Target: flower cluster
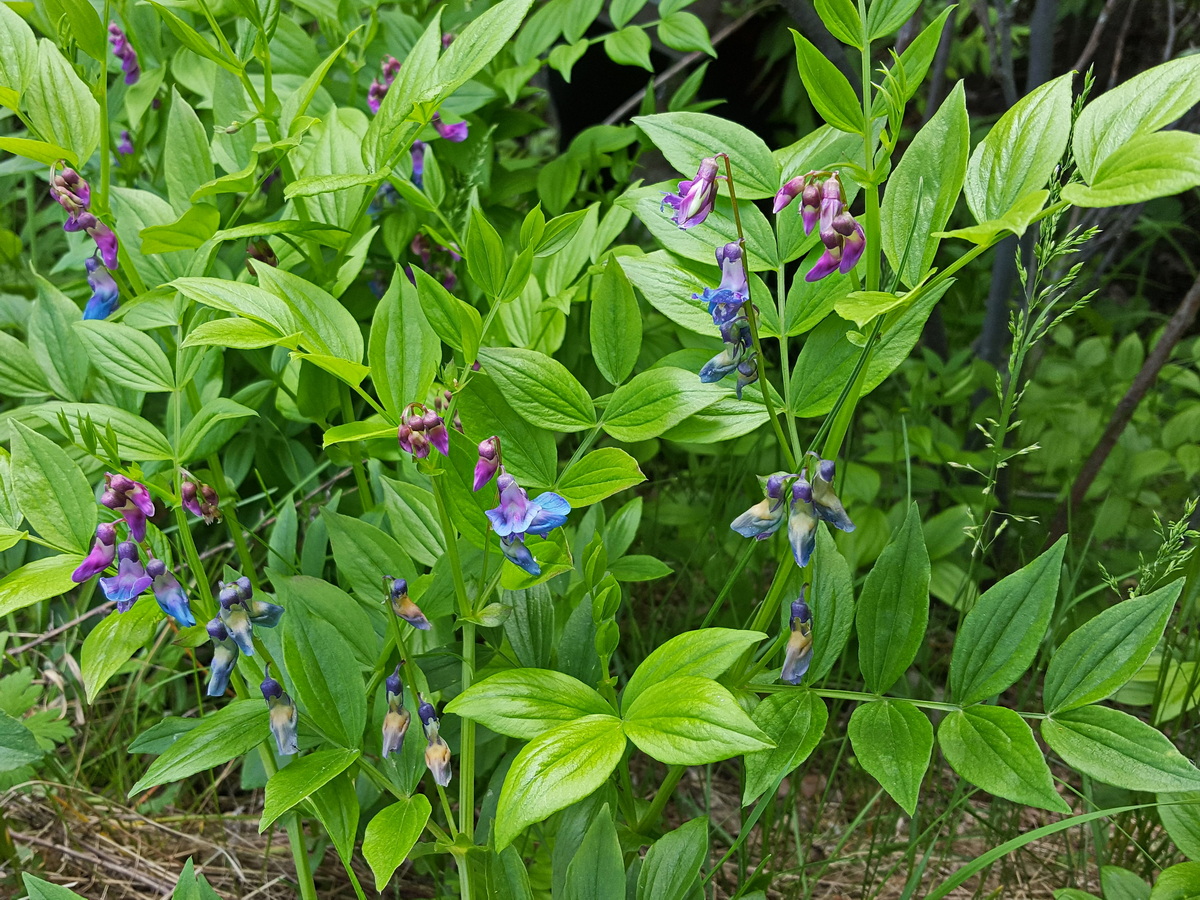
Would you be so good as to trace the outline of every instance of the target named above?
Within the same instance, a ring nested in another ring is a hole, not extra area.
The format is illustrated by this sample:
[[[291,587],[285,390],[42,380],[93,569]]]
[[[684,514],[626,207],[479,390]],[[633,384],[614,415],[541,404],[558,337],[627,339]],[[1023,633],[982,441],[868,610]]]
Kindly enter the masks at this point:
[[[401,64],[396,58],[388,55],[381,61],[381,78],[374,79],[368,90],[367,103],[372,113],[377,115],[390,87],[400,70]]]
[[[802,568],[808,565],[815,545],[817,522],[824,521],[833,527],[846,532],[853,531],[855,527],[833,489],[832,483],[835,476],[835,463],[810,454],[814,461],[807,463],[798,474],[780,472],[765,478],[765,498],[735,519],[729,527],[743,536],[763,540],[776,532],[782,526],[787,506],[788,535],[796,563]]]
[[[406,580],[385,574],[384,583],[394,614],[419,630],[429,630],[431,626],[430,622],[421,610],[411,599],[408,593],[408,585]]]
[[[403,684],[400,677],[401,664],[397,664],[394,672],[385,679],[385,688],[388,710],[384,718],[382,729],[382,754],[383,758],[394,752],[398,752],[402,749],[403,741],[412,717],[404,705]]]
[[[249,577],[242,576],[234,581],[221,584],[218,596],[220,607],[217,617],[208,622],[207,629],[215,647],[207,692],[209,696],[222,696],[227,689],[229,677],[240,653],[254,656],[253,626],[272,627],[277,625],[284,611],[283,607],[256,597]]]
[[[836,270],[844,274],[850,272],[862,256],[865,248],[865,234],[863,228],[847,210],[843,188],[838,173],[810,172],[803,176],[797,176],[785,183],[775,197],[773,211],[777,214],[789,205],[797,195],[801,196],[800,212],[806,234],[811,234],[814,227],[819,227],[819,236],[826,250],[805,277],[808,282],[820,280]]]
[[[283,689],[280,683],[270,675],[268,663],[264,670],[264,679],[260,686],[264,699],[268,703],[270,728],[276,740],[278,750],[281,755],[293,755],[299,751],[297,735],[298,721],[298,713],[295,703]]]
[[[802,587],[800,597],[791,604],[790,617],[790,632],[781,673],[781,680],[790,684],[798,684],[809,668],[813,652],[812,621],[812,614],[805,600],[805,587]]]
[[[139,543],[145,539],[147,519],[155,515],[156,509],[148,490],[144,485],[120,474],[105,473],[106,488],[100,498],[101,505],[120,513],[128,525],[131,538]]]
[[[681,229],[691,228],[702,223],[714,207],[717,193],[716,184],[719,169],[716,156],[702,159],[694,180],[679,182],[676,194],[666,193],[661,204],[672,208],[675,212],[672,221]]]
[[[703,300],[707,305],[708,311],[719,330],[725,348],[701,368],[699,375],[701,382],[713,383],[736,371],[737,375],[736,391],[740,400],[744,387],[758,380],[758,362],[753,343],[748,313],[750,309],[749,292],[741,245],[733,241],[717,249],[716,257],[722,273],[722,280],[717,288],[705,288],[702,294],[693,294],[693,299]]]
[[[122,29],[116,23],[110,23],[108,30],[109,34],[109,41],[112,46],[114,55],[121,60],[121,68],[124,73],[124,80],[126,85],[133,85],[139,80],[140,70],[138,56]]]
[[[436,449],[444,456],[449,456],[449,435],[442,417],[421,403],[410,403],[404,410],[398,430],[398,441],[401,449],[419,459],[428,457],[431,447]]]
[[[68,213],[62,229],[67,232],[85,231],[94,241],[101,259],[106,268],[114,271],[117,267],[118,243],[116,235],[90,211],[90,186],[78,173],[68,167],[58,171],[52,167],[49,188],[50,196]]]
[[[219,505],[219,496],[212,486],[199,482],[191,473],[184,470],[181,485],[181,494],[182,506],[197,517],[203,519],[206,525],[221,521],[222,515]]]
[[[426,764],[438,785],[445,787],[450,783],[452,773],[450,764],[451,752],[447,743],[440,735],[440,723],[434,706],[418,693],[419,704],[418,710],[427,742],[425,757]]]

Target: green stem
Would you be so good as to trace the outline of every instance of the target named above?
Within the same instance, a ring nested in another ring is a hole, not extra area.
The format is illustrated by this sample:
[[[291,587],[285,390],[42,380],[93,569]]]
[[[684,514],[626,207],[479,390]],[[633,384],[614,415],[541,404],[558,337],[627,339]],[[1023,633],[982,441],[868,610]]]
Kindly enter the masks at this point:
[[[311,863],[305,844],[302,822],[299,813],[289,813],[285,819],[285,825],[296,870],[296,876],[302,900],[319,900],[313,877]],[[270,738],[258,746],[259,755],[268,778],[274,775],[278,769],[270,745]],[[237,691],[240,695],[245,690],[243,685],[241,691]]]
[[[229,530],[242,568],[242,573],[249,578],[255,591],[260,590],[260,583],[257,571],[236,512],[236,498],[222,507],[221,512]],[[207,458],[207,463],[214,478],[221,486],[221,494],[233,489],[224,474],[218,454],[214,453]]]
[[[776,300],[778,319],[780,326],[779,344],[780,348],[780,365],[782,380],[784,403],[784,413],[794,454],[797,459],[801,458],[802,450],[795,416],[792,411],[792,391],[786,319],[786,296],[785,285],[786,281],[784,265],[780,264],[776,271]]]
[[[715,618],[720,609],[732,590],[733,585],[747,565],[754,550],[759,542],[751,540],[746,542],[745,548],[727,577],[725,582],[700,627],[705,628],[709,626]]]
[[[98,101],[100,113],[100,179],[95,198],[97,208],[105,213],[109,212],[109,196],[111,172],[110,135],[108,112],[108,89],[107,57],[100,64]],[[103,21],[106,28],[111,16],[110,0],[105,0]],[[87,161],[79,160],[81,166]]]
[[[687,767],[682,765],[673,765],[669,769],[647,812],[637,823],[635,833],[643,835],[658,822],[675,788],[685,772]]]
[[[868,20],[866,0],[857,0],[862,26],[861,76],[862,88],[862,114],[864,130],[864,169],[868,172],[874,171],[874,131],[872,123],[871,46],[867,26]],[[881,242],[880,209],[878,184],[863,185],[865,208],[865,236],[868,249],[867,256],[866,290],[873,291],[879,290],[881,272]]]
[[[374,505],[374,499],[370,489],[363,463],[361,441],[350,441],[347,447],[357,487],[361,497],[361,506],[364,511],[370,510]],[[351,402],[349,387],[343,382],[339,382],[339,392],[343,422],[349,424],[356,421]]]

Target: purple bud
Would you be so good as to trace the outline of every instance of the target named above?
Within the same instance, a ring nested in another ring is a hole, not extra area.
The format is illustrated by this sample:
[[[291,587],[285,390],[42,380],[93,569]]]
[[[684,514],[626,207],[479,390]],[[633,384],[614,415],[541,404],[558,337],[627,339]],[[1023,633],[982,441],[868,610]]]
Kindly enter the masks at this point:
[[[248,576],[242,575],[233,584],[238,593],[240,599],[244,602],[248,601],[252,598],[253,590],[252,584]]]
[[[778,214],[790,204],[805,188],[805,178],[801,176],[796,176],[785,183],[775,195],[773,206],[773,214]]]
[[[809,235],[818,224],[821,199],[821,189],[816,183],[810,183],[805,186],[802,196],[801,215],[805,234]]]
[[[818,477],[825,482],[830,483],[835,479],[836,465],[835,460],[827,460],[821,459],[818,464]]]
[[[418,715],[422,722],[423,726],[427,729],[438,722],[436,708],[423,697],[423,695],[418,694],[419,701],[418,710]]]
[[[264,673],[264,679],[261,684],[260,687],[264,700],[269,701],[274,698],[279,698],[283,696],[283,691],[282,687],[278,681],[270,676],[269,672],[270,664],[268,663],[265,668]]]
[[[792,492],[793,496],[793,501],[799,501],[807,503],[811,503],[813,497],[811,484],[803,478],[799,478],[793,486]]]
[[[823,183],[819,212],[819,225],[822,236],[832,232],[832,223],[835,217],[844,210],[841,185],[838,177],[835,173]]]
[[[76,583],[81,583],[102,572],[112,564],[116,555],[116,529],[111,523],[102,523],[97,526],[95,540],[91,551],[72,574],[71,579]]]
[[[402,694],[403,690],[403,684],[400,675],[401,666],[398,664],[392,674],[385,679],[385,686],[388,693],[394,696],[398,696]]]
[[[224,625],[219,618],[214,618],[207,623],[206,630],[212,640],[217,641],[226,641],[229,637],[228,633]]]
[[[853,233],[846,237],[844,241],[841,260],[839,264],[839,271],[843,274],[849,273],[860,259],[865,249],[865,234],[860,224],[855,220]]]
[[[843,237],[847,237],[854,233],[857,224],[853,216],[844,210],[836,216],[835,216],[831,224],[834,231]]]
[[[457,143],[465,141],[469,135],[469,127],[466,121],[453,124],[445,124],[441,119],[440,114],[435,114],[432,120],[432,124],[440,136],[446,140]]]
[[[134,147],[128,130],[123,130],[120,135],[120,139],[115,148],[117,153],[121,155],[132,155],[134,152]]]
[[[676,211],[672,219],[679,228],[686,229],[701,224],[712,210],[715,204],[717,190],[715,184],[719,169],[716,157],[702,159],[695,179],[680,182],[675,194],[666,193],[661,204],[670,207]]]
[[[782,489],[784,480],[784,476],[777,474],[772,474],[767,480],[766,494],[769,499],[779,499],[782,495]]]
[[[242,602],[236,587],[232,585],[225,585],[220,590],[218,596],[219,602],[222,608],[227,610],[236,604]]]
[[[500,468],[500,439],[495,435],[478,444],[478,459],[474,471],[473,491],[477,491],[490,482]]]

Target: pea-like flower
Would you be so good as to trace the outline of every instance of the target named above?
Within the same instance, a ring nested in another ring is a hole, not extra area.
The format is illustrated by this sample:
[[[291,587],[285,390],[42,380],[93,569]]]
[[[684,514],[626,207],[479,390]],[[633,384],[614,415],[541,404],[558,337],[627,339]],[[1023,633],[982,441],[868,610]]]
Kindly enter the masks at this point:
[[[805,176],[796,176],[785,183],[776,194],[773,203],[772,214],[778,214],[789,205],[799,195],[807,188],[807,180]]]
[[[88,273],[87,280],[93,292],[86,304],[83,313],[83,319],[106,319],[119,307],[119,290],[115,280],[107,269],[93,256],[85,260],[85,267]]]
[[[444,122],[438,112],[432,117],[432,124],[440,137],[446,140],[457,143],[465,141],[469,135],[469,125],[465,120],[451,125]]]
[[[124,74],[125,85],[134,85],[140,78],[140,68],[137,54],[122,29],[114,23],[110,23],[108,30],[110,42],[115,56],[121,60],[121,67]]]
[[[381,78],[374,79],[368,90],[367,101],[369,107],[373,113],[377,114],[386,95],[401,67],[401,63],[394,57],[387,55],[381,62]]]
[[[190,473],[184,471],[181,486],[181,497],[183,507],[196,516],[203,519],[206,525],[210,525],[221,520],[222,516],[219,506],[219,496],[211,486],[200,482]]]
[[[180,627],[189,627],[195,624],[195,618],[190,609],[189,601],[179,581],[161,559],[151,559],[146,566],[146,572],[152,579],[152,590],[161,609],[169,616],[175,620]]]
[[[478,444],[478,459],[474,471],[473,490],[478,491],[492,480],[501,466],[501,448],[499,436],[493,435]]]
[[[800,597],[791,604],[790,628],[791,632],[786,649],[780,680],[793,685],[799,684],[809,667],[813,655],[812,618],[811,612],[805,601],[805,589],[802,587]]]
[[[431,447],[436,449],[444,456],[449,456],[449,436],[442,417],[422,404],[413,402],[405,408],[397,434],[401,449],[420,459],[428,457]]]
[[[570,502],[555,492],[544,492],[532,501],[511,475],[503,470],[496,481],[499,492],[499,506],[485,512],[493,530],[500,538],[502,550],[507,558],[530,574],[541,575],[541,568],[523,542],[527,534],[544,536],[552,530],[565,524],[571,509]]]
[[[152,580],[141,562],[137,544],[131,541],[125,541],[118,545],[116,554],[118,565],[118,575],[99,579],[99,583],[107,600],[116,602],[116,610],[121,613],[128,611],[132,607],[138,596],[151,586]]]
[[[278,257],[271,245],[264,239],[250,239],[247,244],[245,252],[247,270],[253,275],[258,276],[255,266],[258,262],[271,267],[278,267]]]
[[[400,675],[400,667],[398,663],[394,672],[385,679],[386,698],[388,703],[388,710],[384,718],[382,729],[382,755],[385,759],[391,753],[401,751],[404,738],[410,723],[411,715],[404,706],[403,685]]]
[[[260,686],[264,698],[268,704],[270,728],[276,740],[278,751],[281,755],[293,755],[299,751],[297,739],[298,715],[296,705],[277,680],[270,676],[268,663],[264,671],[264,679]]]
[[[206,691],[208,697],[224,696],[228,688],[229,679],[239,657],[239,649],[237,643],[232,639],[221,618],[214,618],[207,625],[207,631],[214,645],[214,652],[210,668],[210,676]]]
[[[855,526],[833,489],[832,484],[835,477],[835,461],[821,459],[814,453],[810,453],[816,460],[816,467],[809,466],[813,473],[812,488],[812,504],[817,517],[843,532],[853,532]]]
[[[813,492],[811,484],[802,475],[793,484],[788,526],[788,536],[796,564],[802,568],[808,565],[816,542],[816,528],[818,520],[813,507]]]
[[[142,484],[134,481],[126,476],[118,474],[105,473],[106,489],[101,496],[100,503],[106,507],[120,513],[128,525],[132,539],[137,542],[144,540],[146,533],[146,520],[155,514],[155,506],[147,488]]]
[[[90,552],[72,574],[71,578],[74,583],[81,583],[101,573],[113,563],[117,553],[116,530],[112,523],[102,522],[97,526],[93,546]]]
[[[736,371],[738,375],[736,391],[740,400],[745,386],[757,380],[758,367],[748,315],[749,291],[741,246],[735,241],[717,249],[716,257],[722,272],[722,280],[717,288],[705,288],[701,295],[693,294],[693,299],[700,299],[707,303],[709,313],[720,332],[724,346],[721,352],[702,367],[699,373],[700,380],[705,383],[714,383]]]
[[[243,593],[234,582],[221,587],[218,598],[220,604],[219,617],[230,637],[242,652],[249,656],[254,656],[253,631],[248,602],[248,598],[244,599]]]
[[[394,614],[419,630],[429,630],[432,626],[422,610],[409,598],[407,580],[390,576],[384,576],[385,587],[388,591],[391,604]]]
[[[783,491],[787,473],[775,473],[765,479],[765,498],[737,517],[730,525],[731,529],[744,537],[764,540],[776,532],[782,524],[785,506]]]
[[[852,270],[861,257],[865,248],[865,234],[860,224],[848,213],[839,176],[835,172],[823,182],[817,216],[820,238],[825,247],[825,251],[805,277],[807,282],[814,282],[829,275],[835,270],[845,274]],[[811,231],[810,219],[805,218],[806,231]],[[809,208],[806,194],[805,209]]]
[[[427,741],[425,756],[426,764],[438,785],[444,787],[449,784],[452,776],[451,767],[451,750],[440,734],[440,723],[434,706],[418,694],[419,702],[418,711]]]
[[[74,217],[69,217],[64,223],[64,231],[70,232],[85,231],[94,241],[101,260],[106,268],[113,270],[117,269],[118,257],[118,240],[114,232],[89,211],[85,211]]]
[[[696,175],[692,180],[679,182],[676,194],[666,193],[659,207],[668,206],[676,211],[671,220],[683,230],[703,223],[714,207],[717,193],[716,182],[719,170],[716,156],[702,159]]]
[[[90,201],[90,185],[74,170],[67,167],[58,172],[52,172],[49,189],[52,198],[61,206],[68,216],[67,223],[73,225],[78,216],[89,209]],[[77,227],[63,226],[65,231],[78,231]]]
[[[129,132],[128,130],[123,130],[120,135],[120,138],[115,148],[118,155],[132,155],[135,149]]]

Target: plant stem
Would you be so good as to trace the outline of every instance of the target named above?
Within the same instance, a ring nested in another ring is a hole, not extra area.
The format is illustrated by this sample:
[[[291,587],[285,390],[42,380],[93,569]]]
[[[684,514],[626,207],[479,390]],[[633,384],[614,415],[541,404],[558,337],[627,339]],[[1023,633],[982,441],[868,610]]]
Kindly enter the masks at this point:
[[[746,542],[745,548],[727,577],[725,582],[700,627],[705,628],[711,624],[725,601],[731,592],[734,583],[748,563],[754,549],[760,543],[752,540]]]
[[[374,505],[374,499],[370,489],[362,459],[362,444],[358,441],[350,441],[347,448],[351,458],[351,463],[357,487],[362,499],[361,504],[364,511],[370,510]],[[339,382],[339,392],[343,422],[349,424],[355,421],[355,417],[352,407],[349,388],[344,382]]]
[[[221,512],[227,523],[242,569],[242,573],[250,579],[252,586],[256,591],[260,589],[260,581],[248,546],[245,540],[243,529],[237,516],[235,500],[224,507]],[[214,453],[206,461],[214,478],[221,486],[221,493],[232,489],[224,474],[218,454]]]
[[[782,264],[776,269],[776,300],[778,319],[780,326],[779,344],[780,348],[780,365],[782,380],[784,403],[784,414],[787,422],[794,455],[798,460],[803,455],[795,416],[792,411],[792,391],[787,328],[785,316],[786,312],[785,269]]]
[[[687,767],[682,765],[673,765],[669,769],[651,805],[643,817],[636,824],[635,832],[640,835],[645,835],[648,829],[657,823],[672,795],[675,788],[685,772]]]
[[[110,134],[108,112],[108,88],[107,56],[100,62],[99,85],[99,94],[98,98],[100,117],[100,143],[99,148],[100,180],[96,194],[96,206],[106,214],[109,210],[109,197],[111,173]],[[110,0],[105,0],[103,21],[106,28],[111,16]],[[81,167],[87,161],[80,159],[79,163]]]

